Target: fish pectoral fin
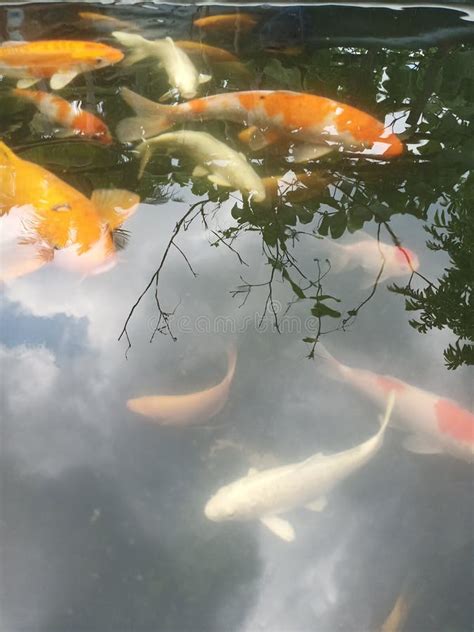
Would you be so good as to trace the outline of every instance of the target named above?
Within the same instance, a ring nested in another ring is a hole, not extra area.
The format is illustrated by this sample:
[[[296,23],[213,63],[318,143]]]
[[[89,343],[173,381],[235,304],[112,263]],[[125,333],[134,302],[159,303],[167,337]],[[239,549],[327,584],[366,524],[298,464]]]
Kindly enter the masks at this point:
[[[193,178],[194,177],[203,177],[208,175],[209,174],[209,170],[205,167],[202,165],[197,165],[194,169],[192,173]]]
[[[99,189],[92,192],[91,200],[100,216],[108,225],[110,230],[113,230],[122,224],[135,210],[140,200],[138,195],[129,191],[120,189]]]
[[[179,92],[180,91],[175,88],[171,88],[166,92],[159,98],[159,102],[162,102],[167,101],[173,98],[175,98],[175,99],[179,97]]]
[[[305,505],[305,508],[311,511],[318,512],[320,512],[324,510],[327,505],[327,498],[323,496],[324,497],[320,497],[315,500],[310,502]]]
[[[25,79],[27,78],[23,79],[20,79],[17,83],[17,88],[22,89],[26,89],[38,83],[41,80],[38,78],[31,78]]]
[[[336,147],[327,145],[316,145],[310,144],[302,143],[294,146],[291,154],[293,158],[294,162],[299,163],[307,162],[313,160],[315,160],[325,155],[334,151]]]
[[[238,135],[239,140],[244,143],[247,144],[252,151],[258,151],[276,142],[279,138],[277,133],[272,130],[268,130],[264,131],[255,126],[252,126],[241,131]]]
[[[231,186],[228,180],[227,180],[221,175],[217,174],[213,173],[215,174],[210,174],[208,175],[208,179],[213,183],[219,186],[225,187],[229,187]]]
[[[50,85],[51,89],[55,90],[59,90],[66,86],[78,75],[78,72],[74,70],[69,70],[67,71],[60,71],[54,74],[53,75],[50,80]]]
[[[409,451],[413,453],[420,454],[439,454],[443,453],[442,447],[426,438],[419,435],[410,435],[404,439],[403,446]]]
[[[203,73],[199,74],[199,79],[198,77],[199,84],[203,84],[209,82],[212,78],[212,76],[208,74],[201,74]]]
[[[287,521],[277,516],[271,515],[260,518],[260,522],[268,528],[275,535],[283,540],[287,542],[292,542],[295,538],[295,532],[293,526]]]
[[[128,67],[135,64],[144,59],[150,54],[143,48],[138,47],[130,52],[122,62],[122,67]]]

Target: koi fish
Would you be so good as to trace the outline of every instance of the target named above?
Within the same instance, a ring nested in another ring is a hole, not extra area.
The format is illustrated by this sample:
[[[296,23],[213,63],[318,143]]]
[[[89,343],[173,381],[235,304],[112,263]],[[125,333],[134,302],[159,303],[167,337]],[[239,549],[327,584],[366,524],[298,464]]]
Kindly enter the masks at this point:
[[[225,120],[256,127],[264,137],[266,132],[272,136],[264,142],[275,142],[275,138],[286,138],[295,144],[293,157],[296,162],[312,159],[337,148],[363,150],[369,147],[388,159],[403,152],[403,144],[396,135],[384,129],[383,124],[371,116],[355,108],[324,97],[309,94],[287,91],[248,91],[220,94],[192,100],[186,103],[168,106],[155,103],[123,87],[121,91],[122,96],[138,115],[121,121],[117,129],[119,140],[126,142],[156,135],[178,123],[193,120]]]
[[[206,421],[219,413],[227,402],[230,386],[234,376],[236,364],[236,352],[233,347],[228,353],[228,365],[226,375],[222,381],[214,387],[198,392],[182,395],[169,396],[165,395],[138,397],[127,401],[127,407],[132,411],[150,418],[159,425],[186,426],[200,423]]]
[[[385,243],[365,234],[366,238],[351,244],[340,244],[333,240],[326,240],[332,252],[331,257],[332,268],[337,271],[349,268],[362,267],[375,279],[379,273],[383,263],[383,269],[378,281],[383,282],[390,278],[410,275],[419,268],[419,259],[413,251],[405,247]]]
[[[408,594],[406,587],[405,587],[400,594],[387,618],[377,632],[402,632],[403,630],[411,608],[412,607],[413,597]]]
[[[44,78],[49,78],[51,89],[58,90],[69,84],[78,74],[99,69],[117,63],[123,59],[123,52],[102,43],[83,41],[55,40],[46,40],[33,42],[5,42],[0,47],[0,75],[19,79],[17,88],[28,88]]]
[[[103,27],[113,29],[136,29],[137,25],[132,22],[123,20],[104,14],[92,12],[79,12],[78,14],[81,19],[101,28]]]
[[[63,260],[65,267],[75,268],[85,273],[94,273],[98,268],[115,262],[116,257],[112,231],[122,223],[136,210],[139,200],[137,195],[128,191],[116,189],[94,191],[90,199],[39,165],[21,159],[0,140],[0,223],[8,216],[20,214],[22,230],[18,234],[17,242],[19,247],[30,246],[44,262],[58,258],[58,264]],[[27,222],[21,208],[30,208]]]
[[[37,108],[50,122],[58,124],[65,128],[70,129],[79,134],[90,138],[95,139],[104,144],[109,144],[113,141],[107,126],[102,120],[95,115],[82,109],[78,102],[70,103],[62,98],[45,92],[26,90],[17,88],[12,90],[13,94],[34,104]]]
[[[192,175],[196,177],[207,176],[208,180],[218,186],[239,190],[247,194],[257,202],[262,202],[265,198],[265,188],[260,178],[243,154],[239,153],[211,135],[203,132],[187,130],[166,133],[145,141],[137,149],[143,157],[140,172],[143,173],[144,168],[151,155],[151,147],[163,146],[170,149],[184,152],[190,155],[197,164]]]
[[[208,16],[194,20],[193,25],[203,30],[210,30],[231,31],[237,30],[238,31],[245,32],[254,28],[258,24],[258,19],[250,14],[244,13],[237,13],[233,14],[225,14]]]
[[[266,197],[269,201],[282,200],[297,204],[312,198],[329,184],[330,179],[327,175],[316,172],[302,173],[296,173],[289,171],[280,176],[269,176],[262,179],[266,193]]]
[[[189,41],[175,41],[175,45],[189,55],[199,55],[215,62],[239,62],[239,58],[235,55],[224,49],[199,42]]]
[[[171,89],[161,97],[161,101],[177,95],[187,99],[194,97],[197,93],[200,84],[210,81],[211,75],[200,74],[186,53],[178,47],[170,37],[153,41],[147,40],[141,36],[114,30],[112,34],[122,45],[132,49],[132,53],[127,58],[126,65],[131,65],[147,57],[156,57],[167,74]]]
[[[235,520],[243,521],[258,520],[277,536],[289,543],[296,538],[293,526],[278,515],[302,506],[314,511],[322,511],[327,503],[326,494],[330,493],[338,484],[368,463],[379,450],[382,444],[385,430],[389,422],[395,399],[394,393],[390,393],[384,417],[379,430],[374,436],[354,448],[331,455],[316,454],[303,461],[261,471],[251,468],[246,476],[219,489],[205,505],[204,513],[208,519],[217,522]]]
[[[383,401],[389,391],[395,391],[397,395],[396,416],[407,430],[412,433],[404,440],[404,447],[410,451],[419,454],[432,454],[447,453],[464,460],[474,461],[474,414],[453,401],[409,384],[392,376],[382,375],[363,369],[350,367],[341,363],[330,354],[319,342],[318,347],[322,356],[329,362],[332,369],[330,376],[347,382],[378,404]]]

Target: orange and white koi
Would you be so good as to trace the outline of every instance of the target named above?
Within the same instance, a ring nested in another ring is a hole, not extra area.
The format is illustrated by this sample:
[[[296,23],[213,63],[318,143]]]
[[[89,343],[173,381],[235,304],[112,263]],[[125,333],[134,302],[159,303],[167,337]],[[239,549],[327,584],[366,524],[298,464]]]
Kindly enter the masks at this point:
[[[137,195],[128,191],[115,189],[94,191],[91,200],[50,172],[37,164],[21,159],[0,140],[0,222],[11,214],[21,220],[16,223],[20,229],[15,240],[19,247],[30,246],[27,260],[38,257],[50,262],[60,250],[67,250],[58,257],[63,259],[66,267],[75,268],[84,273],[94,273],[101,266],[110,267],[116,260],[112,231],[121,224],[136,210],[139,200]],[[29,209],[26,222],[24,209]],[[18,261],[25,257],[20,255]]]
[[[102,43],[85,41],[61,40],[45,40],[33,42],[5,42],[0,47],[0,75],[18,79],[17,88],[28,88],[42,79],[49,79],[51,88],[55,90],[61,89],[68,84],[79,74],[99,69],[117,63],[123,59],[123,52]]]
[[[147,396],[127,400],[127,407],[132,411],[150,418],[159,425],[184,426],[201,423],[215,416],[221,411],[228,399],[229,391],[235,372],[237,357],[235,350],[232,346],[228,353],[228,365],[226,375],[222,381],[215,386],[205,390],[189,394],[169,396],[165,395]]]
[[[239,62],[239,58],[235,55],[224,49],[206,44],[201,42],[189,41],[175,41],[175,45],[189,55],[199,55],[211,61],[218,62]]]
[[[156,135],[178,123],[194,120],[225,120],[256,127],[264,134],[269,132],[272,136],[271,141],[283,137],[294,143],[294,161],[303,161],[329,152],[336,148],[361,151],[369,148],[386,159],[402,154],[403,144],[397,136],[384,128],[383,124],[365,112],[325,97],[289,91],[246,91],[220,94],[191,100],[186,103],[168,106],[155,103],[123,87],[121,95],[139,116],[120,121],[117,132],[119,139],[125,142]]]
[[[193,25],[203,30],[235,31],[234,30],[243,32],[251,30],[257,25],[258,19],[253,15],[246,13],[232,13],[224,14],[208,16],[194,20]]]
[[[97,140],[102,143],[109,144],[113,141],[109,130],[106,124],[99,118],[95,115],[82,109],[78,102],[70,103],[64,99],[55,95],[39,91],[25,90],[17,88],[12,90],[13,94],[34,104],[37,108],[50,122],[58,124],[67,129],[71,129],[78,134]]]
[[[339,362],[319,343],[317,347],[324,358],[328,360],[332,368],[331,375],[347,382],[366,395],[373,401],[382,405],[390,391],[395,391],[397,399],[394,414],[411,434],[404,440],[404,446],[410,451],[421,454],[447,453],[464,460],[474,462],[474,414],[453,401],[412,385],[392,376],[382,375],[363,369],[350,367]]]
[[[365,234],[365,238],[350,244],[340,244],[333,240],[328,240],[331,252],[331,266],[336,271],[343,269],[353,268],[359,266],[366,270],[374,282],[380,272],[377,282],[382,282],[390,278],[410,275],[419,268],[419,258],[410,248],[385,243]]]

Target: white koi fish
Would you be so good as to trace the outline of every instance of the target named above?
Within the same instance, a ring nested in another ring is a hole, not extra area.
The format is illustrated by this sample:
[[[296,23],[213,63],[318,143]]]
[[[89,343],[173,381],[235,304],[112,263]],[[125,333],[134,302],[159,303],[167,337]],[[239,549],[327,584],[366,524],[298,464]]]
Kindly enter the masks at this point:
[[[226,375],[222,381],[215,386],[205,390],[189,394],[168,396],[167,395],[147,396],[127,400],[127,407],[132,411],[150,418],[159,425],[186,426],[200,423],[206,421],[219,413],[227,401],[230,387],[235,371],[237,355],[235,349],[231,348],[228,354],[228,366]]]
[[[390,278],[410,275],[419,268],[419,260],[416,254],[408,248],[382,242],[364,233],[365,238],[350,244],[340,244],[333,240],[327,240],[332,252],[331,265],[336,271],[353,268],[360,266],[375,280],[381,269],[383,262],[383,269],[379,279],[380,283]]]
[[[355,388],[361,391],[378,404],[382,402],[390,391],[395,391],[397,395],[396,416],[411,433],[404,441],[405,448],[417,454],[429,454],[448,453],[458,458],[469,461],[474,461],[474,414],[453,401],[409,384],[392,376],[382,375],[363,369],[349,367],[341,363],[331,355],[319,342],[318,349],[330,363],[334,371],[329,374],[349,383]]]
[[[150,139],[138,146],[138,150],[142,155],[140,173],[143,173],[144,168],[151,155],[151,147],[162,146],[171,150],[175,150],[189,154],[197,164],[193,172],[196,177],[205,176],[216,185],[242,191],[248,194],[257,202],[262,202],[265,198],[265,187],[261,179],[248,162],[244,155],[234,150],[208,133],[186,130],[166,133]]]
[[[351,449],[331,455],[316,454],[301,462],[260,471],[251,468],[247,476],[223,487],[207,502],[204,511],[207,518],[215,522],[235,520],[239,521],[258,520],[276,535],[287,542],[293,541],[295,537],[294,527],[278,515],[302,506],[314,511],[322,511],[327,502],[325,497],[336,485],[369,462],[381,447],[385,430],[389,421],[395,398],[394,394],[390,393],[384,417],[379,432],[363,443]]]
[[[160,100],[165,100],[173,96],[180,96],[186,99],[193,98],[197,93],[200,84],[210,81],[211,76],[200,74],[186,53],[176,45],[170,36],[164,39],[151,41],[144,38],[142,36],[114,30],[113,35],[122,45],[132,49],[132,52],[125,61],[125,65],[131,65],[147,57],[156,57],[167,74],[171,89],[162,96]]]

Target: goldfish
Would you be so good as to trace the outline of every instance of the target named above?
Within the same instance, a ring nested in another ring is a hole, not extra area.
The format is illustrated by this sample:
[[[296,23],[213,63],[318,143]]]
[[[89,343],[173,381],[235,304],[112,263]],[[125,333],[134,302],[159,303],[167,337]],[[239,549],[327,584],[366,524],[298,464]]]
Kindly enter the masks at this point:
[[[165,395],[146,396],[127,400],[127,407],[132,411],[150,418],[160,425],[185,426],[196,424],[206,421],[219,413],[227,401],[236,366],[237,354],[233,346],[228,353],[228,363],[226,375],[220,383],[208,389],[188,394],[171,396]]]
[[[79,17],[83,20],[91,23],[102,28],[103,27],[113,29],[135,29],[138,27],[133,22],[122,20],[109,15],[93,12],[87,12],[78,12]]]
[[[365,238],[350,244],[340,244],[332,240],[328,241],[332,252],[331,257],[332,268],[337,271],[344,269],[360,266],[370,274],[375,282],[383,263],[383,269],[378,281],[382,282],[390,278],[410,275],[419,269],[419,260],[417,255],[409,248],[381,242],[366,234]]]
[[[133,64],[147,57],[156,57],[167,74],[171,89],[162,96],[161,101],[173,96],[180,96],[187,99],[196,96],[200,84],[210,81],[211,75],[200,74],[186,53],[178,47],[170,36],[164,39],[151,41],[140,36],[114,30],[113,35],[122,45],[132,49],[132,53],[126,60],[127,65]]]
[[[35,249],[43,261],[62,260],[65,267],[74,268],[88,274],[114,263],[116,257],[112,231],[124,222],[137,208],[139,197],[130,191],[115,189],[94,191],[90,199],[39,165],[22,159],[0,140],[0,223],[8,216],[14,217],[28,208],[28,222],[20,215],[21,221],[18,225],[22,227],[17,240],[20,248],[27,245]]]
[[[467,461],[474,461],[474,414],[453,401],[417,387],[392,376],[378,374],[368,370],[350,367],[341,363],[330,354],[320,342],[318,348],[331,367],[330,376],[347,382],[378,404],[385,399],[388,392],[395,391],[397,395],[395,415],[410,433],[404,440],[404,448],[418,454],[436,454],[445,453]]]
[[[289,543],[295,539],[295,531],[291,523],[280,517],[280,514],[302,506],[312,511],[323,511],[327,503],[326,495],[332,491],[338,484],[368,463],[381,448],[385,431],[389,422],[395,399],[394,392],[389,394],[384,417],[377,433],[368,440],[353,448],[332,455],[316,454],[302,461],[261,471],[251,468],[246,476],[220,488],[205,505],[204,512],[208,519],[217,522],[233,520],[243,521],[258,520],[274,534]]]
[[[70,129],[79,134],[90,138],[95,139],[104,144],[109,144],[113,141],[110,132],[106,124],[99,118],[95,115],[82,109],[78,102],[70,103],[62,98],[45,92],[28,90],[16,88],[12,91],[15,96],[26,100],[34,104],[37,108],[50,122],[58,124],[65,128]]]
[[[220,62],[239,62],[239,58],[235,55],[224,49],[202,43],[203,42],[185,41],[175,41],[175,45],[189,55],[197,54],[202,56],[211,61]]]
[[[225,120],[256,127],[264,134],[269,132],[272,136],[271,142],[275,141],[274,135],[288,139],[295,144],[293,156],[296,162],[312,159],[339,147],[352,150],[374,149],[386,159],[396,156],[403,152],[403,145],[397,136],[384,128],[383,124],[365,112],[325,97],[289,91],[252,91],[232,92],[194,99],[188,102],[175,105],[162,105],[142,97],[124,87],[121,92],[122,96],[138,115],[120,122],[117,129],[119,139],[125,142],[156,135],[178,123],[195,120]]]
[[[59,90],[68,84],[79,74],[99,69],[117,63],[123,59],[123,52],[102,43],[83,41],[54,40],[31,42],[5,42],[0,47],[0,75],[19,79],[17,88],[28,88],[44,78],[48,78],[52,89]]]
[[[211,135],[203,132],[187,130],[173,132],[165,133],[150,139],[141,144],[138,148],[139,153],[143,156],[141,172],[149,158],[151,147],[161,146],[189,154],[196,161],[196,166],[193,172],[193,176],[198,177],[206,176],[212,183],[223,187],[240,190],[248,195],[257,202],[262,202],[265,198],[265,188],[260,178],[243,154],[239,153]]]
[[[266,199],[270,201],[285,200],[291,203],[300,203],[312,198],[329,184],[330,178],[325,174],[316,172],[300,173],[296,173],[291,170],[280,176],[268,176],[262,179],[265,189],[266,195]]]
[[[193,24],[199,28],[205,30],[209,30],[232,31],[236,30],[244,32],[251,30],[257,25],[258,19],[250,14],[246,13],[238,13],[230,14],[208,16],[194,20]]]

